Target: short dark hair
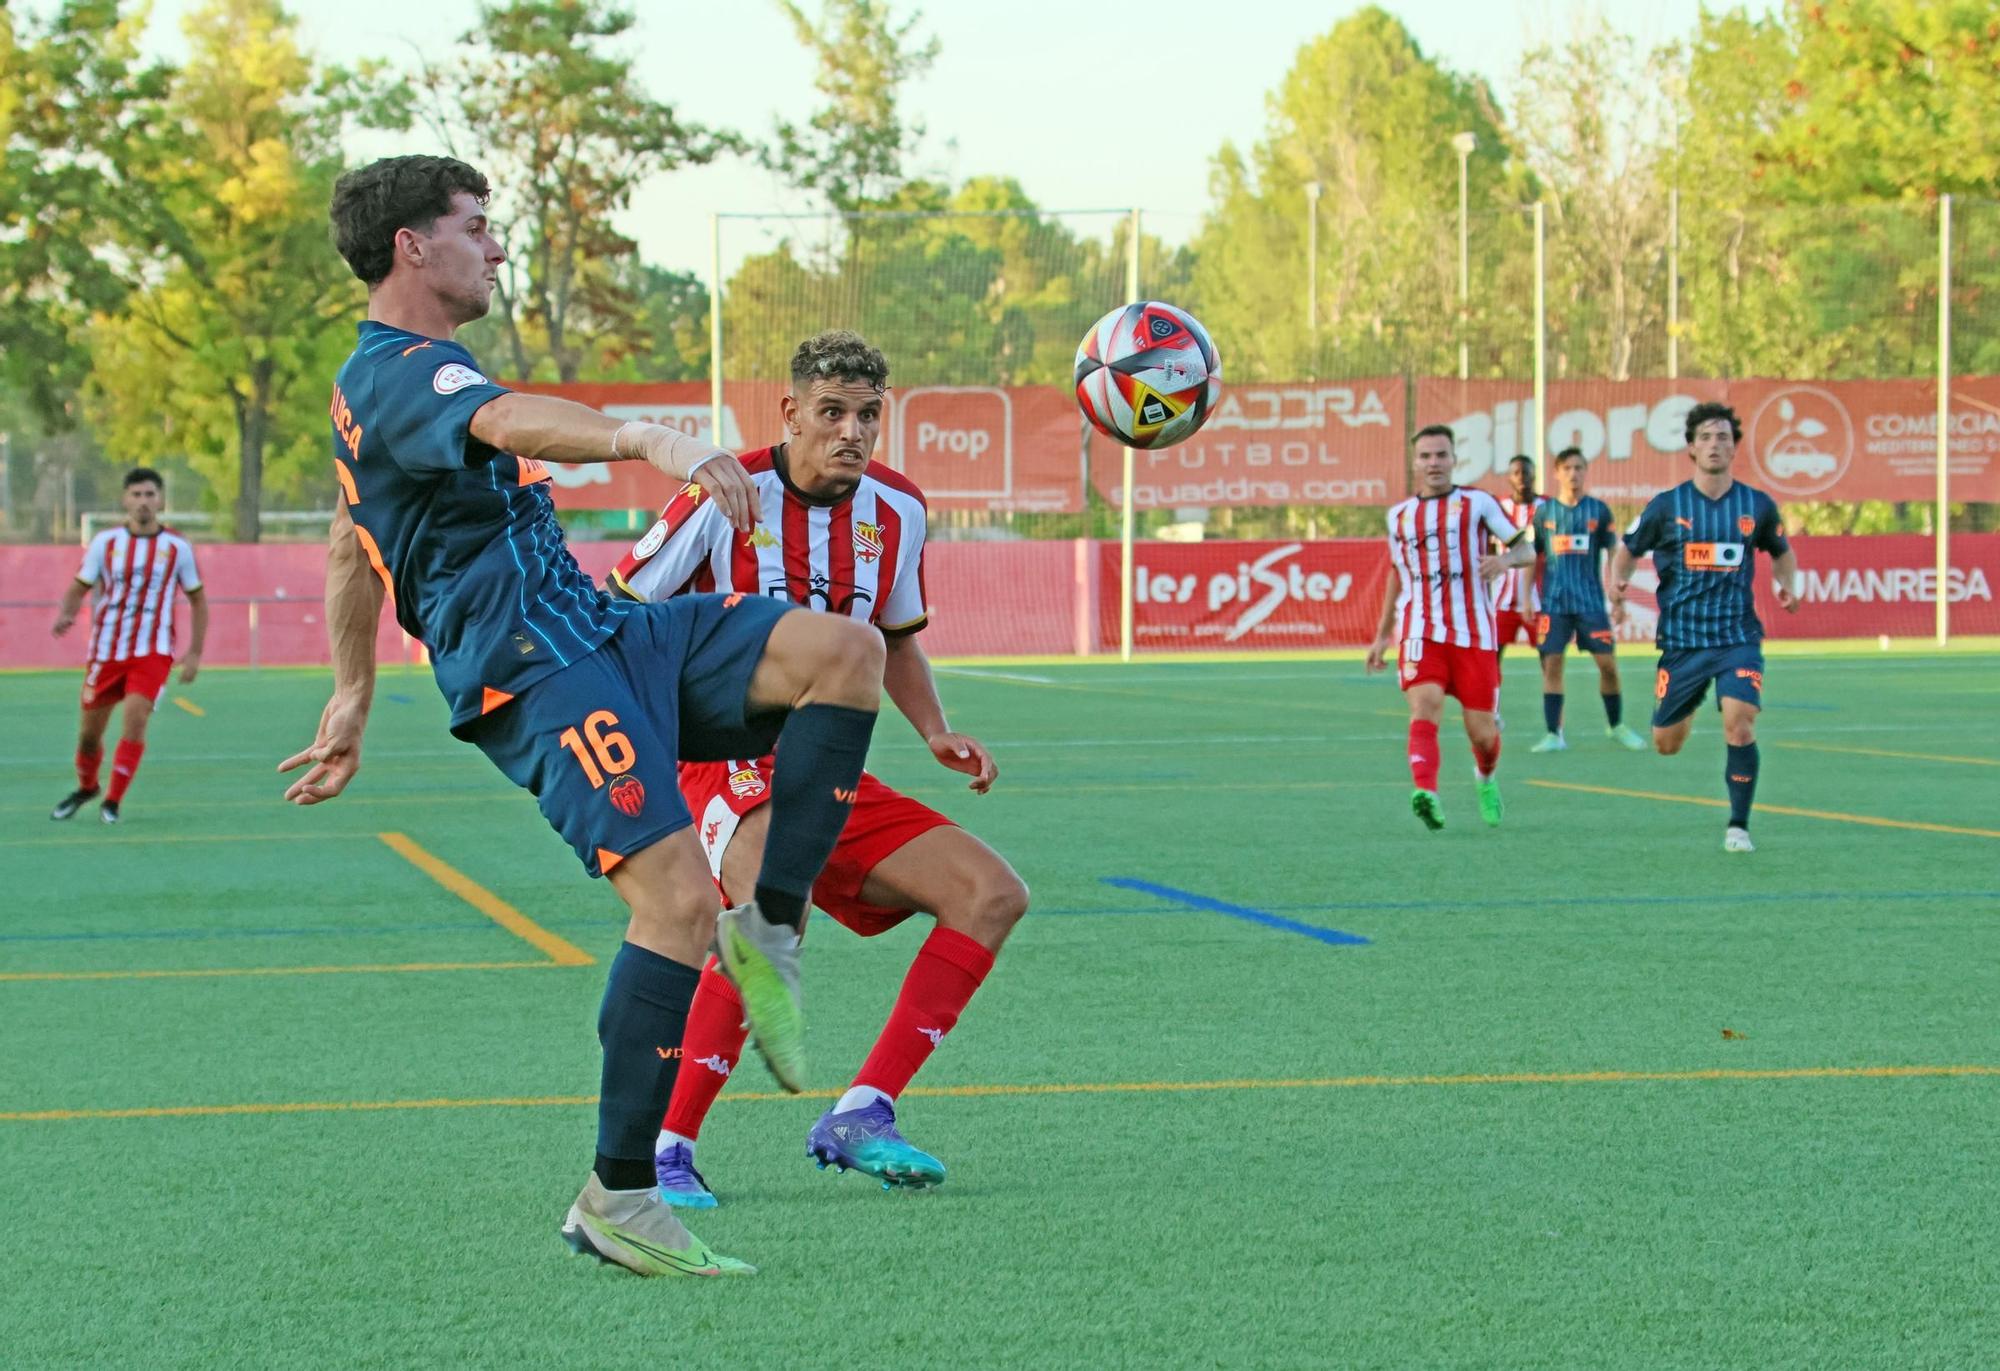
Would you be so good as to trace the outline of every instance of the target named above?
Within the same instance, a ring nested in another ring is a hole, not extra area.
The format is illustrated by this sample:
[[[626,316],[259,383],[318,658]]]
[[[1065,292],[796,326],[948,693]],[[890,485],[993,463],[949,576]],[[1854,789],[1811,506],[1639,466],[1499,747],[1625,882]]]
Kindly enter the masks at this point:
[[[1742,427],[1739,416],[1729,405],[1720,402],[1710,401],[1697,404],[1688,411],[1685,421],[1685,439],[1691,445],[1699,428],[1707,422],[1727,418],[1731,427],[1733,441],[1741,441]]]
[[[1432,424],[1420,428],[1413,436],[1411,442],[1413,448],[1417,441],[1430,436],[1442,436],[1446,438],[1455,452],[1455,434],[1448,425],[1440,424]]]
[[[150,482],[164,492],[164,479],[159,471],[150,467],[140,466],[127,470],[122,481],[122,488],[129,488],[136,485]]]
[[[1525,464],[1531,468],[1535,466],[1534,458],[1526,454],[1519,454],[1510,459],[1509,464],[1510,468],[1513,464],[1521,463]]]
[[[1573,459],[1580,462],[1588,462],[1580,448],[1575,446],[1568,446],[1557,453],[1554,463],[1558,465],[1565,461]]]
[[[863,382],[880,391],[887,389],[889,366],[882,352],[853,330],[826,330],[803,341],[794,352],[790,365],[791,378],[796,388],[804,391],[814,380],[829,379],[844,382]]]
[[[484,206],[492,193],[487,177],[471,166],[454,158],[426,155],[406,155],[382,159],[343,174],[336,183],[329,211],[338,250],[358,278],[372,287],[387,278],[393,265],[395,233],[404,228],[430,230],[438,218],[450,213],[452,195],[467,192]]]

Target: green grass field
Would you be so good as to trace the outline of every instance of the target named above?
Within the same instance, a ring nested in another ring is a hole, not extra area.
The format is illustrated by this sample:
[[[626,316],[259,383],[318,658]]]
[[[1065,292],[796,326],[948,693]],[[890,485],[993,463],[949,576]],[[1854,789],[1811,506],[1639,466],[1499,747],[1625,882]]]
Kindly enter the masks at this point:
[[[1974,1367],[2000,1362],[2000,656],[1772,658],[1762,788],[1754,858],[1721,853],[1721,737],[1711,711],[1680,758],[1625,754],[1604,741],[1587,665],[1572,665],[1572,752],[1538,757],[1539,691],[1517,652],[1507,696],[1506,826],[1477,824],[1463,740],[1446,725],[1448,830],[1430,836],[1409,816],[1399,694],[1352,662],[1018,666],[941,677],[956,723],[990,742],[1005,769],[994,795],[970,797],[889,717],[873,765],[1008,853],[1033,888],[1036,906],[902,1112],[910,1134],[952,1168],[941,1191],[907,1196],[811,1168],[802,1141],[823,1100],[783,1098],[748,1064],[703,1133],[702,1167],[725,1201],[696,1231],[763,1268],[751,1282],[642,1281],[569,1255],[554,1231],[591,1160],[597,1000],[623,922],[609,887],[588,881],[527,798],[448,734],[428,675],[385,673],[360,780],[345,799],[309,812],[282,806],[273,762],[308,739],[326,690],[319,673],[212,671],[161,712],[122,827],[44,817],[70,780],[75,676],[0,675],[0,1204],[0,1362],[60,1366]],[[806,956],[814,1084],[835,1093],[867,1051],[926,924],[865,943],[820,919]],[[396,833],[595,962],[559,966],[380,837]],[[1630,657],[1630,712],[1643,725],[1651,660]]]

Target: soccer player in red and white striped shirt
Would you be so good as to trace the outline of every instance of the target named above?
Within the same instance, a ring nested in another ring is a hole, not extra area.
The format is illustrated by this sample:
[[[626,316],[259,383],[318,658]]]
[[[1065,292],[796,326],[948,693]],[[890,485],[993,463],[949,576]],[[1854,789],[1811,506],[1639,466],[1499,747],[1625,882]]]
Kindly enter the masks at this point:
[[[1389,646],[1399,642],[1399,679],[1410,705],[1409,758],[1413,779],[1412,810],[1432,831],[1444,826],[1437,786],[1439,763],[1438,726],[1447,694],[1459,699],[1473,752],[1480,813],[1487,825],[1498,825],[1503,810],[1494,772],[1501,749],[1494,712],[1498,683],[1498,637],[1489,585],[1503,571],[1531,564],[1535,552],[1527,530],[1515,527],[1490,493],[1453,484],[1454,438],[1448,426],[1431,425],[1416,434],[1413,463],[1418,493],[1390,510],[1387,523],[1392,571],[1376,638],[1366,661],[1369,672],[1383,669]],[[1489,539],[1499,542],[1506,551],[1488,553]]]
[[[60,638],[73,626],[86,593],[94,592],[88,665],[81,700],[81,721],[75,761],[78,787],[55,806],[50,818],[65,821],[98,794],[103,738],[113,707],[124,701],[122,735],[114,753],[111,781],[99,812],[103,823],[118,822],[121,803],[141,761],[149,717],[174,665],[176,595],[184,590],[192,612],[188,653],[182,661],[181,681],[188,684],[196,678],[207,629],[209,611],[189,540],[158,522],[163,502],[163,477],[150,467],[129,470],[123,481],[124,524],[98,533],[88,545],[81,568],[64,595],[51,631]]]
[[[884,689],[941,765],[971,777],[970,789],[985,794],[998,772],[981,743],[949,727],[918,633],[928,619],[922,574],[927,508],[919,490],[898,472],[869,460],[880,431],[888,366],[881,353],[852,332],[831,331],[801,343],[791,363],[792,390],[781,402],[787,441],[740,458],[755,484],[761,518],[753,532],[738,532],[695,484],[684,488],[610,576],[614,590],[647,601],[698,591],[771,596],[876,625],[887,641]],[[916,955],[886,1026],[846,1092],[809,1132],[807,1153],[822,1164],[864,1170],[891,1187],[940,1184],[945,1168],[897,1132],[894,1101],[956,1022],[1027,906],[1028,891],[1005,859],[944,816],[864,773],[841,837],[812,890],[813,902],[862,937],[878,934],[920,911],[936,923]],[[703,1119],[740,1056],[745,1037],[738,995],[711,959],[701,976],[682,1046],[683,1059],[655,1153],[661,1193],[671,1204],[707,1208],[716,1202],[694,1166],[694,1147]],[[682,764],[681,786],[718,882],[730,899],[751,889],[766,838],[774,759]]]
[[[1541,602],[1535,567],[1511,568],[1500,575],[1492,591],[1499,651],[1524,636],[1531,647],[1538,646]],[[1513,528],[1528,530],[1532,541],[1535,514],[1542,502],[1536,491],[1536,470],[1533,458],[1521,454],[1510,461],[1507,474],[1511,493],[1498,499],[1499,506]]]

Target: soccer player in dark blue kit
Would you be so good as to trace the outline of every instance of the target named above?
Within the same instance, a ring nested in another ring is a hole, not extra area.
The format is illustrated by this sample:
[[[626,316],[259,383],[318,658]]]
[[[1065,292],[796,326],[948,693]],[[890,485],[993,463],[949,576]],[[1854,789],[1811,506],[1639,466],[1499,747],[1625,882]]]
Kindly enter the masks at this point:
[[[1798,611],[1798,564],[1784,535],[1777,505],[1768,494],[1734,481],[1731,470],[1741,433],[1740,419],[1728,406],[1709,401],[1692,407],[1684,422],[1694,477],[1653,497],[1614,555],[1610,576],[1614,609],[1622,613],[1625,592],[1638,556],[1651,554],[1658,577],[1658,663],[1653,735],[1656,751],[1673,756],[1685,744],[1695,712],[1712,682],[1717,689],[1727,752],[1725,775],[1730,811],[1723,849],[1732,852],[1754,852],[1748,826],[1760,766],[1754,731],[1763,689],[1762,628],[1754,610],[1755,552],[1770,555],[1778,604],[1789,613]]]
[[[748,1274],[748,1264],[716,1254],[689,1234],[656,1192],[652,1145],[675,1078],[687,1012],[711,941],[743,1000],[753,1035],[782,1086],[800,1089],[804,1057],[796,955],[809,892],[850,811],[879,703],[885,647],[872,626],[761,596],[687,596],[656,604],[612,601],[576,565],[556,519],[545,464],[642,460],[718,505],[745,532],[756,523],[752,481],[733,455],[665,426],[621,422],[569,400],[515,393],[489,381],[453,333],[486,313],[503,253],[484,214],[490,186],[475,168],[446,157],[385,158],[339,179],[330,211],[339,250],[370,293],[356,348],[336,376],[331,411],[338,503],[330,540],[327,604],[335,683],[314,743],[278,768],[310,767],[285,796],[304,806],[336,798],[355,777],[374,681],[374,643],[383,597],[391,596],[400,625],[427,645],[453,730],[529,791],[592,876],[606,876],[631,913],[599,1010],[602,1069],[595,1163],[561,1230],[571,1247],[644,1274]],[[715,887],[677,783],[677,761],[764,755],[775,748],[770,830],[751,903],[718,913]]]
[[[1558,454],[1553,468],[1557,493],[1538,502],[1535,512],[1537,540],[1543,554],[1540,642],[1546,736],[1529,750],[1540,754],[1567,749],[1564,727],[1564,654],[1571,642],[1591,655],[1599,671],[1599,688],[1607,723],[1607,737],[1632,751],[1644,750],[1646,742],[1622,720],[1622,692],[1615,659],[1615,638],[1602,580],[1604,557],[1618,542],[1611,510],[1601,501],[1584,493],[1586,462],[1581,450],[1571,446]]]

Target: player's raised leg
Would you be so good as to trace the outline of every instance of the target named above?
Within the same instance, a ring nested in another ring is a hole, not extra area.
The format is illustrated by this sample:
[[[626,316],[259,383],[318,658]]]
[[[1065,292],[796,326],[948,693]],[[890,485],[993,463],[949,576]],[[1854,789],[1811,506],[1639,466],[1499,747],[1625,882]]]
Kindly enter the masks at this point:
[[[859,903],[878,909],[929,911],[937,921],[911,965],[884,1028],[842,1097],[820,1118],[809,1134],[806,1151],[821,1165],[861,1170],[882,1179],[884,1187],[937,1185],[945,1179],[945,1168],[936,1158],[910,1144],[897,1129],[897,1099],[953,1028],[991,969],[999,949],[1028,908],[1028,890],[1008,863],[984,843],[957,826],[939,825],[911,839],[878,861],[861,886]]]
[[[813,883],[832,851],[856,797],[879,704],[885,651],[880,632],[867,625],[837,616],[790,611],[771,630],[749,684],[747,716],[786,711],[776,741],[771,806],[771,840],[765,844],[750,904],[727,911],[717,926],[716,947],[722,968],[738,988],[757,1045],[778,1082],[793,1093],[803,1088],[805,1065],[798,951]]]

